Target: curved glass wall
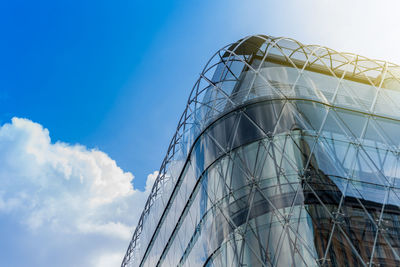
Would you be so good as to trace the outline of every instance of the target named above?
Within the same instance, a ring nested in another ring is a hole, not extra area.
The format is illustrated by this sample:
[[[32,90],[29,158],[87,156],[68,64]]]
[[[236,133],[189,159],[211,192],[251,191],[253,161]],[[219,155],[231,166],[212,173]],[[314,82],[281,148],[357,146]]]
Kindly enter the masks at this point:
[[[121,266],[400,266],[400,174],[398,169],[400,152],[400,85],[397,73],[400,67],[387,62],[373,61],[356,55],[339,53],[327,48],[315,46],[305,46],[291,39],[252,36],[239,41],[219,51],[207,65],[192,92],[153,189]]]

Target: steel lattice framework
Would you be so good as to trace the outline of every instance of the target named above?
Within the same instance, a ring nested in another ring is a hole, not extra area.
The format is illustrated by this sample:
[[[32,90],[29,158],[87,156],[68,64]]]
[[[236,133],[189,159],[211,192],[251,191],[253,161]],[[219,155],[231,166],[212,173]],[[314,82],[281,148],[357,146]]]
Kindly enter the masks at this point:
[[[264,266],[303,265],[307,266],[330,265],[337,266],[345,264],[365,266],[400,264],[400,222],[399,218],[400,192],[398,188],[400,144],[398,140],[400,132],[400,66],[385,61],[375,60],[349,53],[341,53],[326,47],[302,44],[292,39],[258,35],[244,38],[219,50],[206,65],[194,86],[160,169],[121,266],[183,266],[202,265],[217,266],[246,264]],[[240,172],[241,185],[227,184],[235,175]],[[267,214],[270,223],[262,228],[257,220]],[[279,237],[259,232],[277,228],[279,224]],[[224,193],[213,192],[220,186],[215,180],[225,180]],[[207,225],[214,225],[213,232],[217,237],[207,235]],[[200,214],[195,218],[191,210],[196,204]],[[232,254],[232,260],[222,259],[222,254]],[[233,203],[242,208],[231,212]],[[291,256],[283,259],[285,248]],[[279,189],[280,193],[272,192],[272,178],[275,190]],[[270,173],[264,170],[271,163]],[[216,171],[221,178],[212,178]],[[361,245],[363,238],[368,245]],[[357,230],[357,222],[363,230]],[[342,252],[338,244],[345,248]]]

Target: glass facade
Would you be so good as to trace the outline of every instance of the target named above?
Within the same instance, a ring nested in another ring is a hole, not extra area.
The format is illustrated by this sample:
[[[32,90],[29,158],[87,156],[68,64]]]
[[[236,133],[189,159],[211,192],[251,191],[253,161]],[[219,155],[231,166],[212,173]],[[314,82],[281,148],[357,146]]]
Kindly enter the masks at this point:
[[[325,47],[304,45],[294,40],[259,35],[245,38],[218,51],[205,67],[191,93],[186,107],[121,266],[400,266],[400,67],[389,62],[372,60],[358,55],[337,52]]]

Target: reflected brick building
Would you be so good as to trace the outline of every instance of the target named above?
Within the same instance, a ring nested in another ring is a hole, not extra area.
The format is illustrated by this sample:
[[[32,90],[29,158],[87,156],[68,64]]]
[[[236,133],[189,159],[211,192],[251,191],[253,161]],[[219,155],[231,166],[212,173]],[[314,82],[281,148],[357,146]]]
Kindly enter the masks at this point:
[[[218,51],[207,64],[190,94],[188,102],[126,254],[121,266],[400,266],[400,67],[391,63],[373,60],[349,53],[340,53],[325,47],[304,45],[294,40],[259,35],[245,38]]]

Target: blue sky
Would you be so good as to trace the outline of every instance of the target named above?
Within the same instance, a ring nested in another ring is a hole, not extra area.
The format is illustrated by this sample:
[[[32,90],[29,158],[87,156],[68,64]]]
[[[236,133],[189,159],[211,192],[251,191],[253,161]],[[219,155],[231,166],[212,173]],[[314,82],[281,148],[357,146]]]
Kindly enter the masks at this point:
[[[29,266],[51,266],[53,258],[63,259],[57,266],[102,266],[92,257],[96,251],[104,254],[103,266],[116,266],[128,243],[154,177],[154,171],[158,170],[192,87],[207,60],[220,48],[245,36],[258,33],[276,36],[288,36],[307,44],[322,44],[341,51],[348,51],[400,63],[400,54],[397,47],[400,38],[395,31],[400,25],[396,11],[400,9],[396,1],[326,1],[322,0],[288,1],[209,1],[138,1],[134,0],[106,1],[47,1],[12,0],[0,2],[0,160],[0,221],[0,266]],[[65,199],[74,199],[90,204],[77,208],[75,203]],[[110,190],[97,185],[98,180],[111,185]],[[38,242],[49,244],[36,247]],[[94,214],[90,219],[85,213]],[[65,213],[57,211],[65,207]],[[110,244],[100,246],[99,242]]]

